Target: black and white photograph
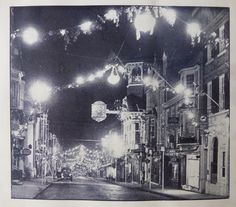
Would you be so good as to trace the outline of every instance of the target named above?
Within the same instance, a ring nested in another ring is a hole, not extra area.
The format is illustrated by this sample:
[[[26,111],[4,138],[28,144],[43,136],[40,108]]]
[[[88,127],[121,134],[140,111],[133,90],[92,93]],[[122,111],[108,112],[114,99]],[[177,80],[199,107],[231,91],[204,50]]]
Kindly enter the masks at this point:
[[[10,174],[5,178],[11,181],[11,199],[112,201],[203,200],[230,199],[230,149],[230,97],[230,7],[206,6],[190,6],[138,5],[63,5],[13,6],[9,7],[9,46],[10,66],[8,70],[10,79],[9,83],[10,105],[8,110],[10,118],[10,130],[9,137],[4,137],[9,143],[10,153]]]

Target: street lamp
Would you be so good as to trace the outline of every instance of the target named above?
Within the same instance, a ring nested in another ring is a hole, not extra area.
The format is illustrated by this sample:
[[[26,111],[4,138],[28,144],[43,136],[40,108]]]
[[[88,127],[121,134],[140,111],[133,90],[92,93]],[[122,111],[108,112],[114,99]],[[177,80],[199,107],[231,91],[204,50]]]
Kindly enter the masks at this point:
[[[32,27],[28,27],[30,28],[25,29],[22,34],[23,41],[28,44],[31,45],[37,42],[39,37],[38,31],[34,28]]]
[[[121,137],[115,132],[110,132],[108,136],[107,134],[103,139],[102,137],[101,143],[103,148],[109,152],[110,154],[116,158],[117,158],[123,155],[124,151],[124,143]]]
[[[30,94],[33,100],[34,100],[39,103],[41,103],[45,101],[50,97],[51,93],[52,92],[51,87],[50,87],[45,83],[40,81],[36,81],[35,84],[34,82],[30,89]]]
[[[161,146],[162,158],[162,182],[161,187],[162,185],[162,191],[164,191],[164,184],[165,176],[164,178],[165,174],[165,147],[163,146]]]

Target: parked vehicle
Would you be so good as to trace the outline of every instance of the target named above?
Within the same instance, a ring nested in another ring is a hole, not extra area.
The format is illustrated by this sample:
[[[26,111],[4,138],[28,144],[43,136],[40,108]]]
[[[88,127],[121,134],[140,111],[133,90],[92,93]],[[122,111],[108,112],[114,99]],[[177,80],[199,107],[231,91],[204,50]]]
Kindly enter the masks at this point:
[[[72,181],[72,176],[71,169],[69,167],[65,167],[61,169],[61,172],[57,172],[57,176],[58,180],[68,180]]]

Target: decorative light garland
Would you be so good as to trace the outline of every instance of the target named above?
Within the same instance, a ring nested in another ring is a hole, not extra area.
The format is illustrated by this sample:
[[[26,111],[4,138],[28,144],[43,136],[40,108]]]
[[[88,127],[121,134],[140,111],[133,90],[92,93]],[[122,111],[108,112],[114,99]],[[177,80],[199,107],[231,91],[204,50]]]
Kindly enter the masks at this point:
[[[128,21],[136,26],[136,39],[139,40],[141,36],[140,32],[144,32],[144,33],[149,31],[149,34],[152,36],[156,20],[160,17],[165,17],[168,23],[172,26],[174,25],[176,18],[176,14],[172,9],[168,9],[163,7],[155,6],[130,6],[128,7],[120,7],[117,9],[111,9],[106,12],[103,16],[97,15],[97,19],[94,21],[87,21],[83,22],[79,25],[75,25],[74,27],[68,28],[62,28],[55,30],[51,30],[46,33],[42,35],[41,41],[46,40],[58,38],[63,38],[65,45],[65,50],[67,50],[69,44],[76,41],[80,35],[89,35],[98,30],[102,30],[102,25],[108,22],[113,22],[117,28],[119,25],[121,15],[126,15]],[[18,28],[11,33],[11,38],[14,39],[18,37],[25,39],[27,39],[27,43],[32,44],[38,40],[39,36],[33,27],[28,30],[22,30]]]

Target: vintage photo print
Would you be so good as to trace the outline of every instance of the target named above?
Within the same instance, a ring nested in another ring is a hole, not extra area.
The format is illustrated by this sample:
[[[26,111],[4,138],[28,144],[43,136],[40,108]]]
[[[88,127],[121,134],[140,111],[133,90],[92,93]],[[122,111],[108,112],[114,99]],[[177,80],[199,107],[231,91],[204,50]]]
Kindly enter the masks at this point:
[[[9,118],[10,129],[9,138],[10,158],[9,162],[10,170],[11,199],[50,200],[122,201],[210,200],[229,199],[230,195],[230,151],[230,114],[230,37],[230,8],[226,6],[211,6],[143,5],[135,4],[123,6],[112,5],[38,5],[26,6],[22,5],[9,7],[9,43],[10,63],[8,72],[10,80],[9,87],[10,101]]]

